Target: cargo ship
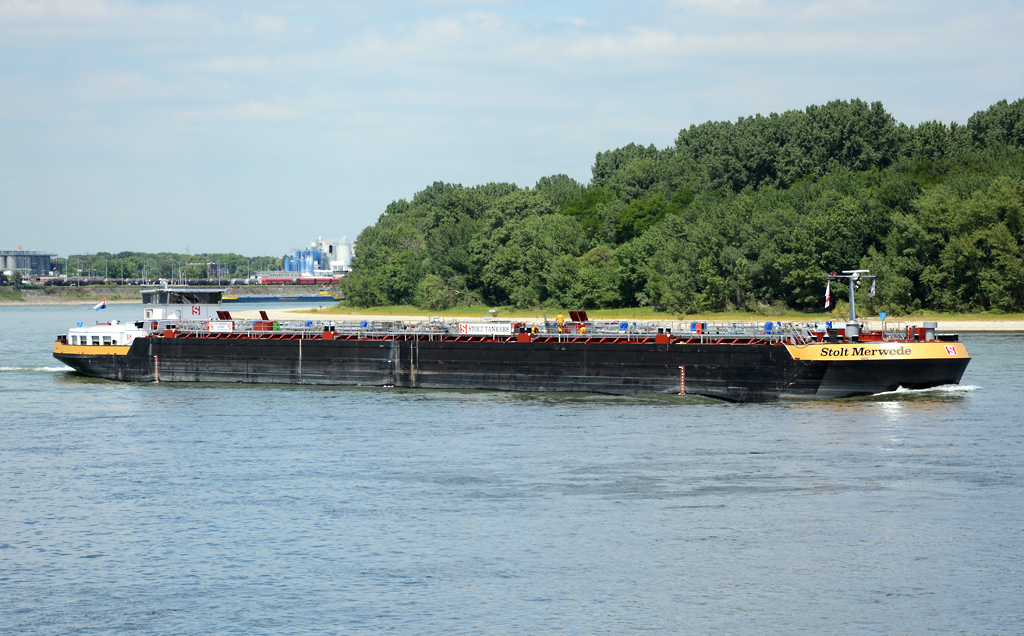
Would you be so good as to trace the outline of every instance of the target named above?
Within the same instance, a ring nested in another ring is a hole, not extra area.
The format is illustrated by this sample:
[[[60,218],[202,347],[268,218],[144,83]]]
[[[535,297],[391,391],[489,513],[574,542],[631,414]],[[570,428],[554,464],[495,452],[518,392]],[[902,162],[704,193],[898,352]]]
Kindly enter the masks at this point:
[[[654,324],[589,319],[585,312],[569,312],[569,318],[531,322],[493,318],[474,322],[450,322],[439,318],[418,322],[271,321],[264,311],[259,319],[237,319],[222,308],[222,291],[164,286],[143,291],[144,319],[130,324],[112,322],[74,328],[56,338],[53,357],[86,376],[129,382],[212,382],[360,386],[548,392],[583,392],[626,395],[669,393],[700,395],[737,402],[842,398],[881,393],[904,387],[916,390],[958,383],[971,359],[957,334],[937,334],[935,322],[895,329],[868,330],[856,319],[853,292],[862,270],[829,277],[850,284],[850,318],[844,323],[740,323],[679,322]]]

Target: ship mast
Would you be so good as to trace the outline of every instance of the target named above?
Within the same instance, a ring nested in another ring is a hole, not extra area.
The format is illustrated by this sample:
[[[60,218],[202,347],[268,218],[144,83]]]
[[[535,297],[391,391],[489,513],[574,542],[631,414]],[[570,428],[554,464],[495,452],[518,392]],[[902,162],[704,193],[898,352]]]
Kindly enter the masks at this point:
[[[847,339],[851,341],[855,341],[859,340],[859,324],[856,319],[855,298],[855,291],[859,289],[861,280],[868,278],[875,278],[875,276],[869,274],[871,270],[844,270],[842,274],[830,273],[827,279],[838,281],[845,279],[849,287],[849,317],[846,324],[845,334]]]

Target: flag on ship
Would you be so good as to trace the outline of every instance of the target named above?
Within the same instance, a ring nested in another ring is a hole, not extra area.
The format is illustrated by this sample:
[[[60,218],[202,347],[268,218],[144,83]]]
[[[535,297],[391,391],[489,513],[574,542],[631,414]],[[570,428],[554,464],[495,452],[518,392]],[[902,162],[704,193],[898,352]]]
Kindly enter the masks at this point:
[[[105,298],[104,297],[101,301],[94,306],[94,310],[97,310],[104,309],[107,307]]]
[[[875,287],[875,281],[873,281],[870,290],[868,294],[868,296],[872,298],[875,297],[876,292]]]
[[[825,302],[824,308],[828,308],[830,303],[830,281],[829,280],[826,287]]]

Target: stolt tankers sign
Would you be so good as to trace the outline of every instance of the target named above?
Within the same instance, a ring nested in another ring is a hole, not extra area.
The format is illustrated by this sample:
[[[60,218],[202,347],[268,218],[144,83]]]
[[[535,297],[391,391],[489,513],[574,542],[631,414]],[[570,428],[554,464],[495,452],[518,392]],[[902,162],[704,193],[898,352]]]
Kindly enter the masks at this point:
[[[511,323],[485,322],[487,323],[459,323],[459,335],[480,336],[512,336],[512,327]]]

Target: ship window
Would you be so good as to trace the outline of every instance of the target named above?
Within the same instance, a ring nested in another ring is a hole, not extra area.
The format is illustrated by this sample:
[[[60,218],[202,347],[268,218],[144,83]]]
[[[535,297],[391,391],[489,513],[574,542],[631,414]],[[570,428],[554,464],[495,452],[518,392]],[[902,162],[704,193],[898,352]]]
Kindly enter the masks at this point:
[[[155,304],[157,300],[157,292],[153,291],[147,292],[142,292],[142,300],[143,304]]]
[[[103,336],[103,345],[110,345],[111,343],[111,337],[109,336]]]
[[[219,304],[221,301],[221,292],[187,291],[182,291],[178,292],[170,292],[169,304]]]
[[[170,304],[220,304],[221,300],[222,292],[218,291],[214,292],[198,291],[191,291],[187,292],[171,292]]]
[[[78,336],[73,335],[71,338],[72,344],[78,344]]]
[[[98,336],[92,336],[92,344],[95,345],[99,345],[100,341],[100,337]]]

